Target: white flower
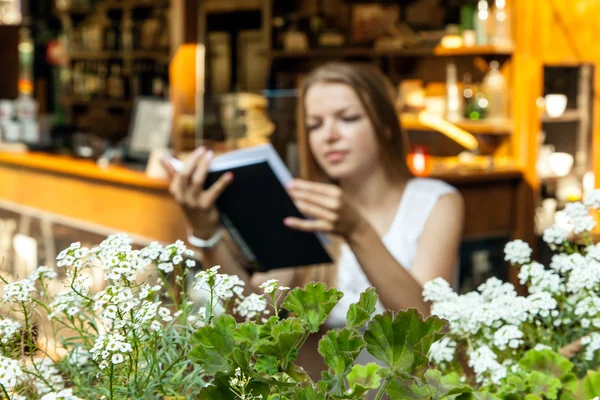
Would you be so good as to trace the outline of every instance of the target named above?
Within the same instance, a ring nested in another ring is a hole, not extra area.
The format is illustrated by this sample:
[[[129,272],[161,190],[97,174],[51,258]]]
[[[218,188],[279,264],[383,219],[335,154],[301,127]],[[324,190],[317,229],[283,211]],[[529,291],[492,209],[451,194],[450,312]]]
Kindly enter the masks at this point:
[[[569,232],[568,230],[558,225],[554,225],[544,231],[543,236],[544,241],[552,246],[561,245],[567,241]]]
[[[18,361],[8,358],[4,357],[0,354],[0,385],[4,386],[5,389],[10,390],[17,384],[17,381],[23,374]]]
[[[506,325],[498,329],[494,334],[494,344],[497,348],[501,350],[506,350],[507,346],[514,349],[518,348],[523,342],[523,333],[517,326],[511,325]]]
[[[0,320],[0,343],[5,344],[9,343],[17,332],[20,330],[22,325],[18,322],[7,318],[4,319]]]
[[[423,296],[425,301],[433,301],[435,302],[450,301],[458,297],[457,293],[454,292],[450,286],[447,281],[442,278],[437,278],[433,280],[428,282],[424,285],[423,292]]]
[[[40,400],[84,400],[74,395],[73,394],[73,389],[64,389],[58,392],[50,393],[49,393],[40,398]]]
[[[58,314],[66,313],[69,316],[75,316],[80,312],[82,308],[89,306],[91,302],[82,296],[87,296],[88,292],[87,288],[79,287],[81,288],[77,288],[77,292],[71,288],[58,294],[49,306],[52,311],[48,317],[49,319],[56,318]]]
[[[263,289],[265,294],[270,295],[274,295],[277,290],[282,290],[282,291],[291,289],[289,287],[281,286],[279,286],[279,282],[275,279],[271,279],[261,284],[259,287]]]
[[[39,266],[34,273],[29,276],[29,280],[35,281],[41,278],[42,279],[54,279],[57,277],[57,273],[52,269],[46,266]]]
[[[505,377],[507,371],[506,367],[497,362],[497,355],[487,346],[483,345],[469,352],[469,358],[468,365],[473,368],[476,375],[476,379],[478,383],[483,383],[487,382],[488,378],[496,385]]]
[[[237,314],[249,320],[253,318],[259,314],[264,312],[267,306],[267,301],[264,299],[264,295],[259,295],[254,293],[240,301],[238,299],[238,303],[234,310]]]
[[[41,395],[58,391],[64,389],[64,382],[60,371],[52,359],[48,358],[35,358],[33,361],[33,365],[27,365],[23,368],[24,378],[30,386],[34,387],[37,393]]]
[[[6,284],[4,290],[3,300],[9,303],[22,302],[26,302],[31,301],[31,293],[37,290],[34,285],[34,282],[28,279],[26,279],[12,283]]]
[[[600,333],[591,333],[590,335],[586,336],[581,339],[581,344],[585,347],[585,351],[584,356],[586,360],[591,361],[595,359],[596,352],[600,349]]]
[[[124,359],[123,355],[119,353],[116,353],[112,355],[111,362],[115,365],[122,363]]]
[[[111,333],[113,334],[102,335],[96,338],[94,346],[90,351],[94,360],[99,361],[113,362],[113,355],[118,354],[124,354],[132,352],[133,350],[132,346],[127,342],[127,338],[120,334],[116,333]]]
[[[577,234],[584,232],[593,230],[596,224],[595,219],[591,216],[587,207],[582,203],[576,202],[566,204],[564,211],[569,219],[569,223],[573,226],[573,232]]]
[[[432,344],[429,351],[428,356],[434,363],[438,364],[442,364],[446,362],[452,362],[455,357],[456,346],[456,342],[452,340],[448,337],[443,337],[442,339]]]
[[[537,343],[533,349],[534,350],[538,351],[545,350],[553,350],[552,347],[543,344]]]
[[[506,244],[504,251],[505,253],[505,261],[515,264],[525,264],[530,261],[530,257],[532,253],[532,250],[528,244],[521,240],[515,240]]]
[[[211,286],[213,295],[218,299],[226,302],[230,300],[235,296],[240,297],[243,293],[245,282],[241,280],[238,276],[232,276],[224,274],[218,274],[217,272],[220,267],[216,266],[208,270],[199,272],[196,276],[197,281],[192,289],[197,290],[202,290],[206,292],[211,292]]]
[[[188,258],[185,262],[186,267],[190,268],[194,268],[196,265],[196,261],[189,259]]]
[[[531,307],[529,311],[533,316],[538,315],[544,318],[549,316],[551,311],[555,309],[558,304],[556,300],[547,292],[540,292],[531,295],[527,297]]]
[[[153,330],[158,332],[159,331],[162,329],[162,325],[157,321],[155,320],[150,324],[150,328]]]
[[[158,264],[158,269],[164,271],[165,273],[169,273],[173,271],[174,269],[173,263],[169,262],[163,262]]]
[[[596,189],[587,192],[584,197],[584,204],[589,208],[595,209],[599,209],[600,207],[600,189]]]
[[[173,318],[170,314],[170,310],[164,307],[161,307],[158,311],[158,315],[161,317],[164,322],[168,322],[172,320]]]
[[[180,255],[175,255],[172,260],[173,264],[178,265],[183,262],[183,257]]]

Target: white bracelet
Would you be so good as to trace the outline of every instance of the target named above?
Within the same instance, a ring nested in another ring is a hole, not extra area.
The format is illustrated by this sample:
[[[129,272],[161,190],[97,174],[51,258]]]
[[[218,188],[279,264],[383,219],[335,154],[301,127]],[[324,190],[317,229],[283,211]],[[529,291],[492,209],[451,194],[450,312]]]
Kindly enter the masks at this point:
[[[223,235],[222,228],[218,227],[212,237],[206,240],[201,239],[193,235],[193,228],[188,228],[188,242],[192,245],[198,248],[203,249],[211,249],[222,239]]]

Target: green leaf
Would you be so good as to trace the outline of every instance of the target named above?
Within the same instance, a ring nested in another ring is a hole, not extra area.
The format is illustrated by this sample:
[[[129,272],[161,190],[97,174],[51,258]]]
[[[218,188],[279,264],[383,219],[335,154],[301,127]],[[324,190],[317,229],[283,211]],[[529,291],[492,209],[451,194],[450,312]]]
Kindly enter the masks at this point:
[[[438,400],[445,399],[463,399],[467,400],[472,398],[473,390],[468,384],[461,382],[459,374],[453,373],[443,376],[441,372],[437,370],[428,370],[425,374],[426,384],[420,385],[411,380],[398,378],[392,381],[386,392],[393,398],[424,399]]]
[[[307,324],[311,333],[316,333],[321,325],[326,321],[327,317],[331,311],[343,296],[341,292],[333,288],[328,290],[325,284],[320,282],[318,283],[312,282],[307,284],[304,288],[296,288],[289,292],[282,305],[282,307],[295,314]]]
[[[350,305],[346,318],[346,328],[351,329],[360,328],[369,320],[376,310],[376,306],[378,299],[375,288],[369,288],[361,294],[358,302]]]
[[[343,397],[346,390],[344,375],[339,375],[333,374],[329,371],[321,371],[321,379],[318,383],[319,389],[329,396],[333,396],[337,398]]]
[[[527,394],[524,398],[524,400],[544,400],[544,397],[540,396],[536,394]]]
[[[300,387],[296,389],[295,393],[294,400],[326,400],[325,395],[316,388],[312,386],[307,384]]]
[[[256,353],[276,357],[282,360],[283,365],[293,361],[297,356],[297,352],[296,345],[298,341],[305,333],[305,328],[301,320],[290,318],[270,324],[271,318],[268,322],[271,331],[268,337],[264,331],[260,332],[262,338]]]
[[[560,379],[555,376],[549,375],[541,372],[535,371],[531,371],[529,378],[529,384],[532,393],[538,394],[550,400],[554,400],[557,399],[559,391],[562,387]]]
[[[354,362],[366,344],[362,338],[355,330],[343,329],[335,329],[328,332],[320,340],[318,346],[318,351],[322,356],[332,372],[336,374],[348,374]]]
[[[566,391],[574,393],[577,392],[579,386],[579,382],[577,376],[573,373],[569,373],[564,376],[563,376],[561,380],[562,382],[563,390]]]
[[[568,359],[551,350],[543,350],[539,351],[533,350],[529,350],[519,362],[519,364],[525,371],[537,371],[561,379],[573,370],[573,364]]]
[[[379,388],[382,378],[379,372],[381,371],[381,367],[374,363],[369,363],[365,365],[354,365],[351,371],[347,376],[348,381],[349,393],[354,396],[362,398],[364,394],[370,390]]]
[[[374,317],[369,324],[364,336],[369,353],[390,367],[394,373],[404,373],[419,376],[423,373],[428,361],[425,356],[431,345],[439,335],[439,331],[445,326],[445,322],[437,317],[433,316],[423,320],[421,315],[414,309],[398,312],[395,316],[389,311]]]
[[[239,346],[244,347],[244,349],[249,349],[256,346],[259,342],[261,329],[259,325],[251,321],[250,321],[238,325],[238,326],[234,333],[234,338]]]
[[[588,371],[584,378],[581,382],[580,387],[580,393],[581,398],[586,399],[592,399],[597,396],[600,396],[600,372],[592,371]]]
[[[270,375],[274,375],[279,372],[280,361],[276,358],[272,356],[266,356],[262,355],[258,357],[254,366],[254,370],[260,373]]]
[[[189,353],[189,357],[195,362],[201,365],[208,375],[214,375],[218,372],[230,372],[231,368],[231,364],[229,358],[232,352],[235,347],[234,332],[236,325],[235,319],[230,315],[223,314],[213,320],[213,325],[207,325],[197,330],[190,339],[190,343],[193,348]]]
[[[345,384],[345,377],[350,373],[353,363],[358,356],[365,345],[364,340],[358,335],[356,330],[342,329],[328,331],[319,342],[318,351],[323,357],[330,370],[322,372],[322,379],[318,386],[323,390],[328,393],[339,397],[343,396],[346,389]]]

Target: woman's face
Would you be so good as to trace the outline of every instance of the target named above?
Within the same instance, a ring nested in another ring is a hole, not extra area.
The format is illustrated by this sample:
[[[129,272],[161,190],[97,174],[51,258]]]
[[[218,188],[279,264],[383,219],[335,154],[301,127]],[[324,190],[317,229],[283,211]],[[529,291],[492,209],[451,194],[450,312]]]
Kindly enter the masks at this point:
[[[306,126],[311,151],[318,164],[331,179],[340,180],[361,176],[369,172],[378,164],[379,154],[379,149],[373,126],[355,91],[350,86],[340,83],[316,83],[309,88],[305,96]]]

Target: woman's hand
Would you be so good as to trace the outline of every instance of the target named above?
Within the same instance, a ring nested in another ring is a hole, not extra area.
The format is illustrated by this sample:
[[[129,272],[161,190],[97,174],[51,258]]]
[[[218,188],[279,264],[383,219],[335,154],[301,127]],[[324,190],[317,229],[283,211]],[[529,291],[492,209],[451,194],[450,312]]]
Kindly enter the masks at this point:
[[[166,170],[171,181],[169,191],[180,204],[184,210],[189,222],[193,228],[194,235],[202,239],[207,239],[213,236],[219,225],[219,214],[215,206],[216,200],[233,180],[233,173],[227,173],[223,175],[209,188],[205,190],[203,186],[208,172],[208,167],[213,155],[213,151],[207,151],[203,146],[194,151],[186,161],[181,171],[177,172],[167,160],[160,160]]]
[[[285,225],[298,230],[308,232],[324,232],[337,234],[347,238],[360,226],[365,222],[364,218],[339,187],[329,184],[318,183],[302,180],[294,180],[288,187],[289,192],[299,210],[304,214],[315,219],[311,220],[289,217],[284,220]]]

